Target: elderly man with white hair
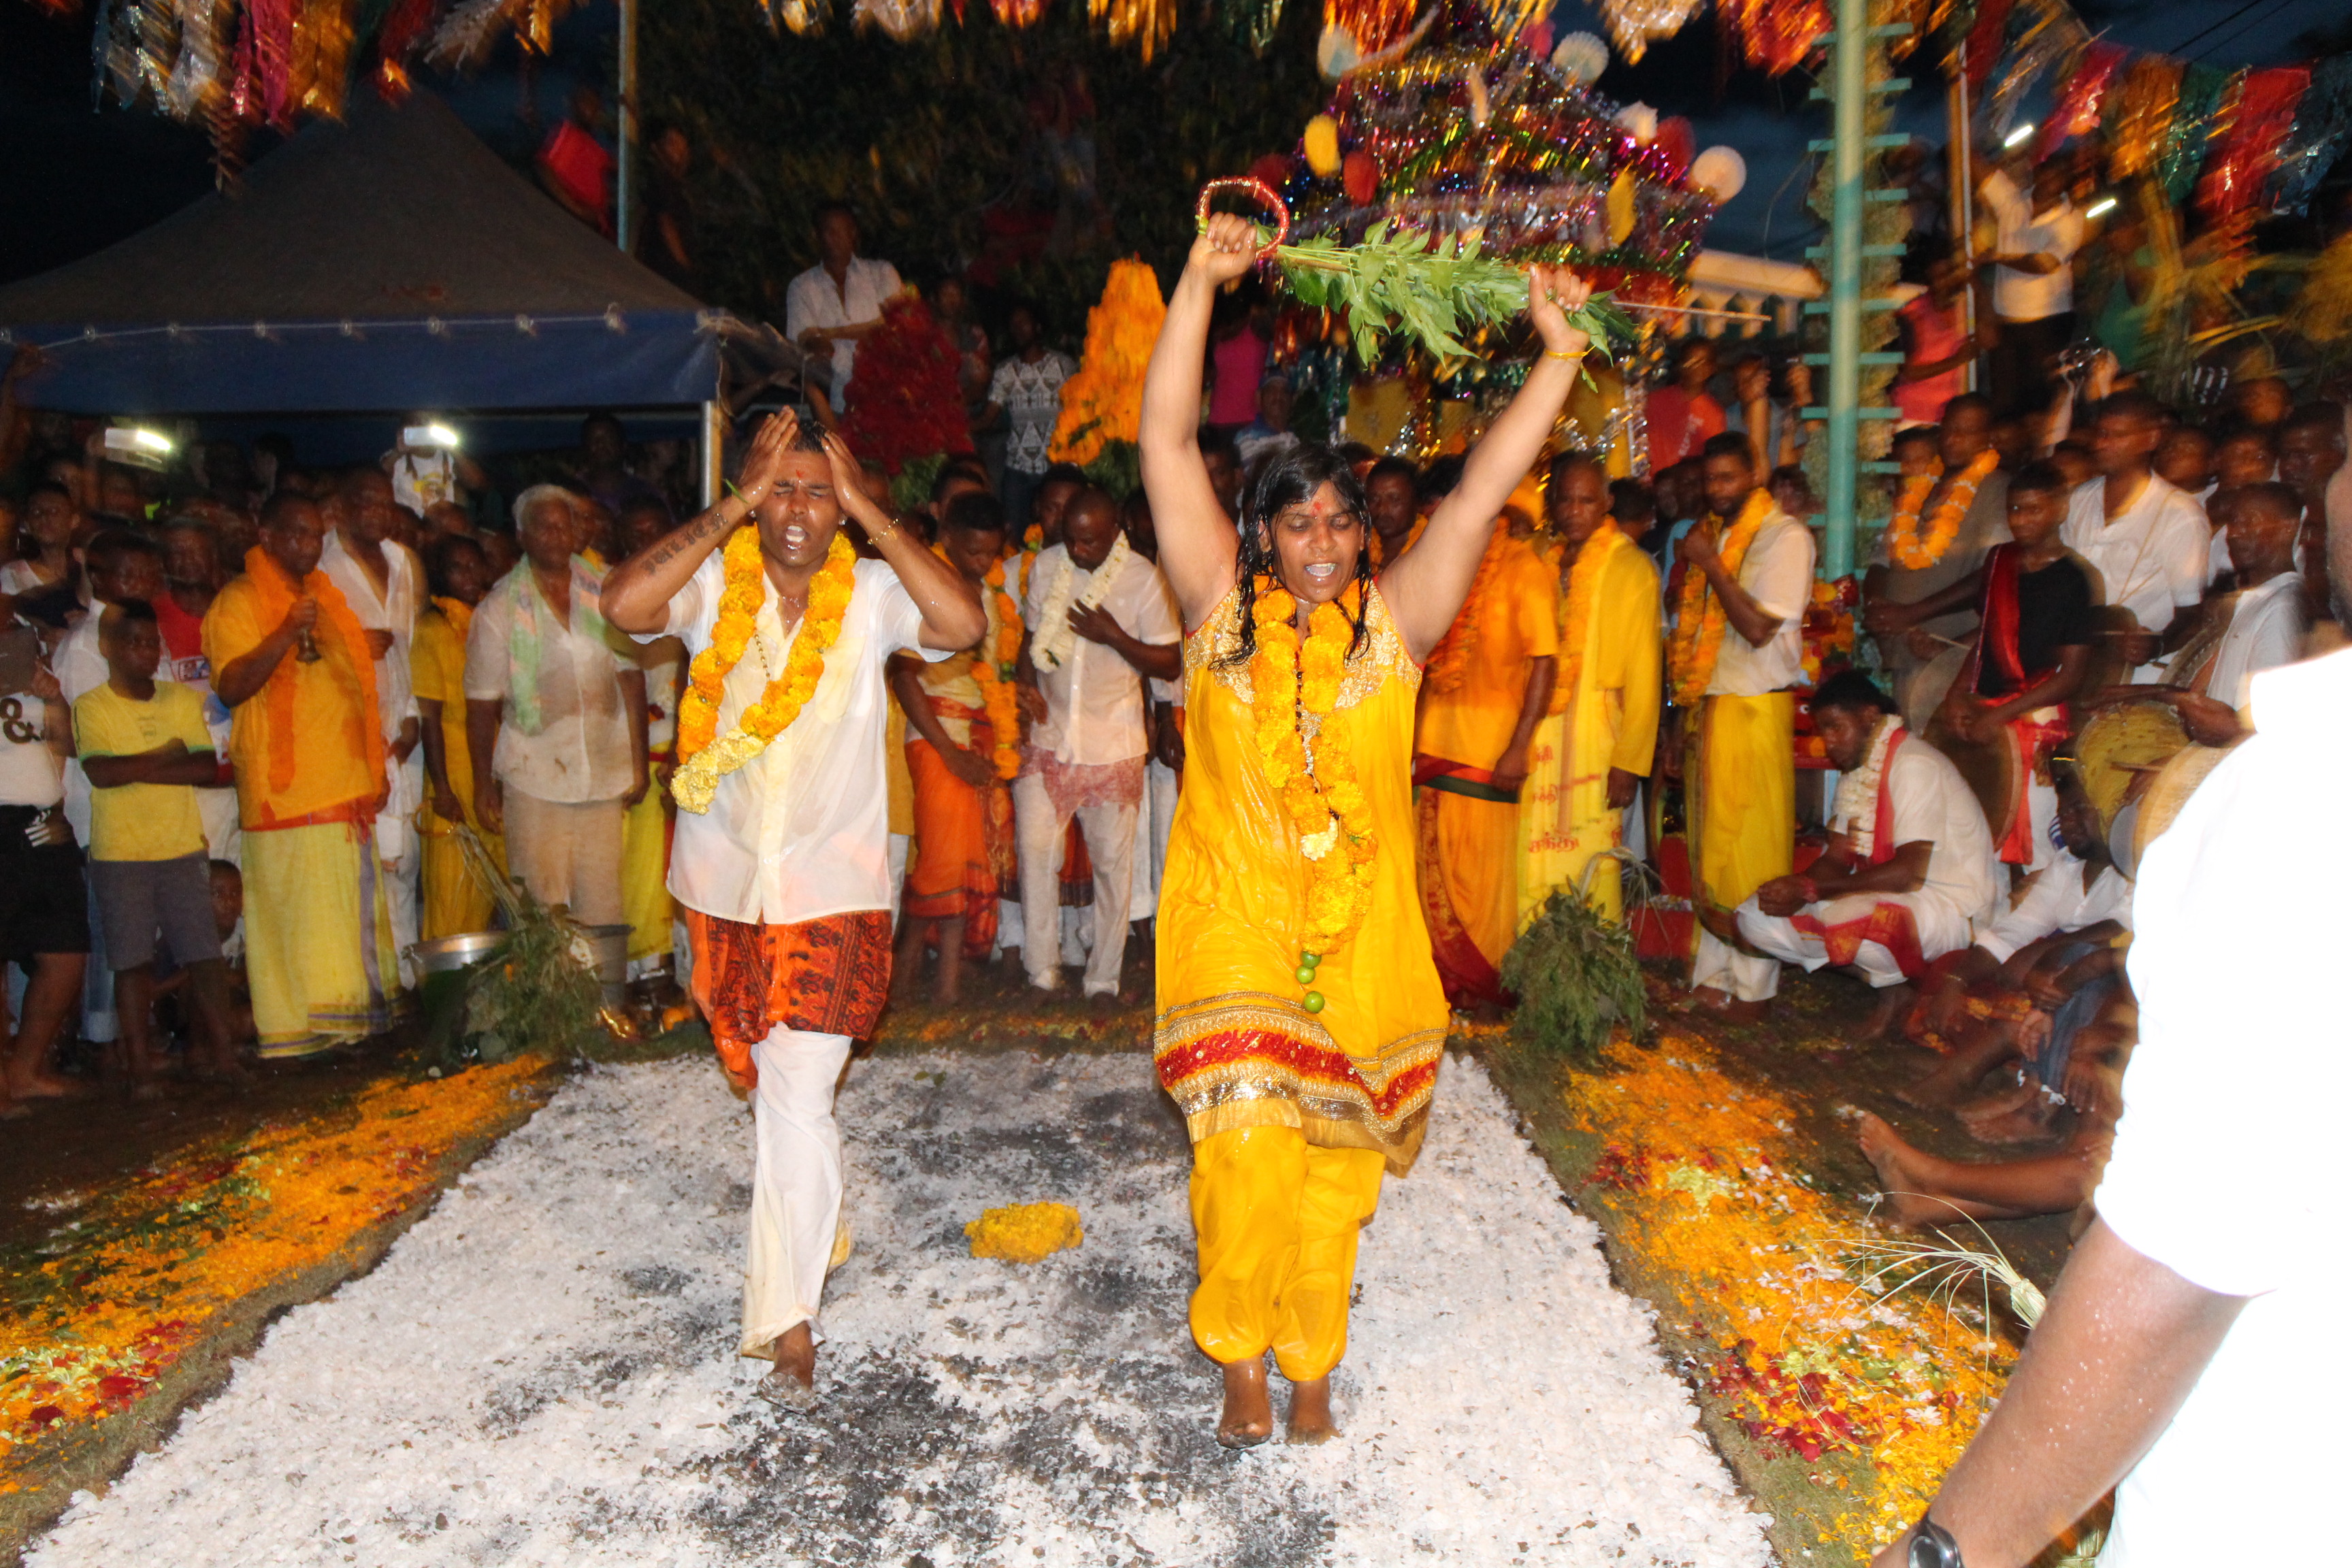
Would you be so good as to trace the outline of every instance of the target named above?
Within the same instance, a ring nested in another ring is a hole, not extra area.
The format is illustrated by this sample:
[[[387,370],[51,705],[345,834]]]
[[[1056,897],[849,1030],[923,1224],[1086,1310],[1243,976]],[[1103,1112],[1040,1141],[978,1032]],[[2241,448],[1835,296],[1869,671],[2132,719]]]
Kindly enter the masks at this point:
[[[583,542],[577,497],[557,485],[538,485],[521,493],[513,508],[523,559],[482,599],[468,631],[465,682],[470,753],[491,763],[476,773],[476,808],[485,826],[504,832],[509,869],[543,904],[564,904],[583,925],[617,924],[624,919],[620,871],[625,813],[647,788],[646,685],[630,640],[609,627],[601,612],[602,575],[578,552]]]

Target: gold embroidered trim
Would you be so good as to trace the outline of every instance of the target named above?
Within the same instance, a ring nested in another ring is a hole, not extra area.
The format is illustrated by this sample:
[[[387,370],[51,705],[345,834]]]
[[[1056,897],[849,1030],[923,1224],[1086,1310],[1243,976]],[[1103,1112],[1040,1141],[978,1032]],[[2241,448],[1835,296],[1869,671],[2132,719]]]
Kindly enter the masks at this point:
[[[1408,689],[1417,689],[1422,673],[1409,657],[1376,584],[1369,589],[1365,647],[1345,661],[1335,710],[1353,708],[1372,695],[1391,670],[1408,682]],[[1220,603],[1204,626],[1182,643],[1186,672],[1204,668],[1245,706],[1254,700],[1254,683],[1247,661],[1224,662],[1239,650],[1238,584]]]

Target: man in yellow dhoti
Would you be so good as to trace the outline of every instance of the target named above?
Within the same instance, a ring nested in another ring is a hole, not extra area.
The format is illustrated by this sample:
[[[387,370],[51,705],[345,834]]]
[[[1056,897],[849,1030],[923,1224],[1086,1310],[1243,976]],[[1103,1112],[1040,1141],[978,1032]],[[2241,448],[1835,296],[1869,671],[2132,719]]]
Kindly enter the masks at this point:
[[[1560,546],[1560,635],[1556,678],[1549,711],[1530,750],[1530,773],[1521,794],[1518,917],[1523,923],[1555,889],[1580,887],[1593,856],[1622,845],[1622,816],[1652,767],[1660,707],[1659,592],[1656,567],[1612,517],[1606,470],[1599,458],[1570,454],[1552,462],[1546,507]],[[1619,879],[1612,867],[1593,875],[1588,897],[1612,921],[1622,914]]]
[[[1520,790],[1528,776],[1536,730],[1547,715],[1555,684],[1559,631],[1557,575],[1549,561],[1496,520],[1465,603],[1429,660],[1423,685],[1413,778],[1420,894],[1446,998],[1457,1008],[1498,1007],[1506,1001],[1497,968],[1519,930]]]
[[[423,888],[421,930],[425,941],[488,929],[496,905],[492,889],[472,871],[455,830],[460,823],[472,827],[503,869],[503,837],[484,827],[473,807],[475,778],[468,740],[464,679],[467,637],[475,610],[488,584],[488,566],[477,542],[466,535],[443,535],[425,552],[430,605],[419,618],[412,650],[412,683],[418,707],[427,797],[421,815]]]
[[[1532,462],[1561,408],[1588,342],[1565,319],[1588,292],[1567,270],[1531,268],[1529,306],[1546,349],[1414,545],[1373,576],[1361,491],[1346,460],[1320,447],[1291,447],[1262,463],[1243,500],[1236,536],[1195,442],[1202,375],[1214,290],[1254,265],[1255,230],[1241,217],[1212,217],[1174,292],[1146,380],[1139,445],[1166,573],[1186,625],[1186,778],[1175,814],[1158,919],[1157,1069],[1195,1142],[1191,1196],[1202,1279],[1189,1313],[1195,1341],[1223,1372],[1220,1443],[1246,1447],[1272,1436],[1265,1352],[1293,1384],[1287,1431],[1296,1443],[1334,1436],[1328,1375],[1344,1352],[1358,1233],[1377,1205],[1383,1169],[1405,1173],[1417,1154],[1449,1018],[1416,897],[1410,786],[1417,665],[1440,640],[1469,591],[1506,495]]]
[[[202,634],[216,695],[233,710],[231,750],[240,803],[248,979],[262,1056],[305,1056],[383,1029],[397,982],[387,900],[369,837],[386,793],[386,752],[378,713],[373,661],[365,632],[333,583],[318,569],[326,528],[318,508],[306,499],[282,490],[263,511],[259,542],[206,613]]]
[[[1777,982],[1778,962],[1741,946],[1731,913],[1764,883],[1792,870],[1794,842],[1794,689],[1802,679],[1801,617],[1811,592],[1815,548],[1808,528],[1781,511],[1759,484],[1751,449],[1742,434],[1710,437],[1704,449],[1704,479],[1709,511],[1675,546],[1685,569],[1667,663],[1674,700],[1682,711],[1685,792],[1700,931],[1691,984],[1706,1005],[1748,1016],[1761,1016]]]

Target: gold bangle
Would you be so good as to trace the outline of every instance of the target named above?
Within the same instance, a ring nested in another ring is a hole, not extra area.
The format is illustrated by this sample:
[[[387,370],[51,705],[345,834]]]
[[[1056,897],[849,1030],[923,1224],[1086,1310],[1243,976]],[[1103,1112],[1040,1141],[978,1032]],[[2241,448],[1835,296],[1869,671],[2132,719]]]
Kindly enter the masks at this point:
[[[1543,353],[1543,358],[1561,360],[1573,363],[1580,361],[1588,351],[1575,352],[1545,350]]]
[[[877,548],[888,538],[893,536],[900,530],[901,521],[895,516],[888,519],[889,526],[878,534],[868,529],[870,542]]]

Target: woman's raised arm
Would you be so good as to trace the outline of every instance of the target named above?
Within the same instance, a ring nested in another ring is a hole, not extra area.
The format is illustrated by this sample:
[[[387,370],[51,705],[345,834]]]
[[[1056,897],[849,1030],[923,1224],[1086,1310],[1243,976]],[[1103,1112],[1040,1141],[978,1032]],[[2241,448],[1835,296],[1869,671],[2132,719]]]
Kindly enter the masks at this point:
[[[1569,395],[1591,342],[1584,331],[1570,325],[1567,318],[1588,300],[1591,287],[1567,268],[1530,267],[1528,315],[1540,334],[1544,348],[1518,394],[1470,454],[1457,488],[1435,509],[1421,539],[1381,574],[1381,589],[1410,654],[1417,662],[1425,659],[1454,621],[1469,590],[1504,502],[1538,459]]]
[[[1211,313],[1216,289],[1247,272],[1255,256],[1255,228],[1239,216],[1217,215],[1192,246],[1147,370],[1139,417],[1139,444],[1142,478],[1159,538],[1160,568],[1171,584],[1187,628],[1200,626],[1233,584],[1238,542],[1217,499],[1198,447],[1197,431]]]

